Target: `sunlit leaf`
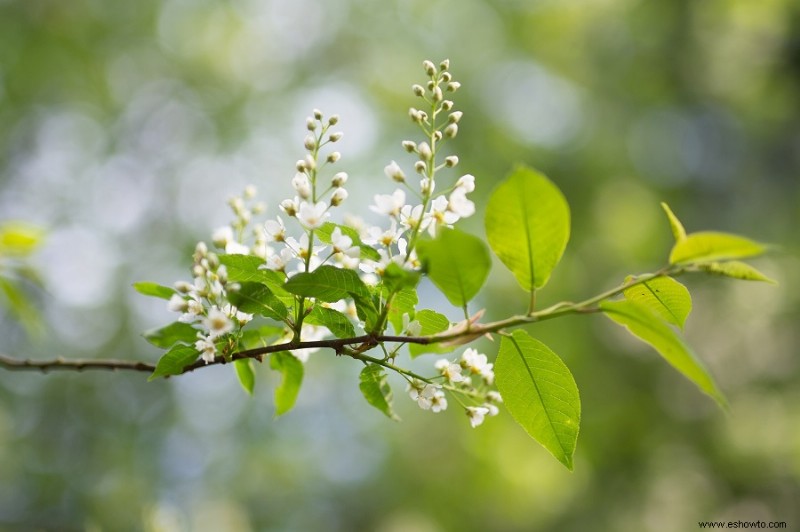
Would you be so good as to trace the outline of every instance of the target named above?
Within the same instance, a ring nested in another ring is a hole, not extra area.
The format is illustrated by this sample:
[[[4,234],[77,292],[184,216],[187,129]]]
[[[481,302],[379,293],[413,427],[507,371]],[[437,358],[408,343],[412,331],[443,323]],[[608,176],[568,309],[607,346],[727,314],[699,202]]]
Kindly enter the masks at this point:
[[[421,331],[420,336],[430,336],[447,330],[450,326],[450,320],[445,316],[432,310],[426,309],[422,309],[415,314],[414,319],[420,323],[421,327]],[[444,353],[452,351],[453,347],[444,346],[439,343],[429,344],[422,344],[408,343],[411,359],[426,353]]]
[[[148,296],[155,297],[168,300],[176,293],[174,289],[170,287],[160,285],[153,282],[137,282],[133,284],[134,289],[141,294]]]
[[[760,255],[767,249],[764,245],[741,236],[725,233],[711,231],[692,233],[676,243],[672,249],[669,260],[671,264],[682,264],[689,263],[719,261],[744,258]]]
[[[402,333],[403,319],[403,315],[406,314],[413,318],[418,300],[416,289],[409,288],[405,288],[395,294],[390,304],[388,315],[389,322],[393,325],[395,332],[398,334]]]
[[[261,283],[253,282],[241,282],[239,290],[229,292],[228,297],[231,302],[241,311],[247,313],[256,314],[279,321],[283,320],[287,317],[288,313],[287,309],[283,302],[274,295],[271,290]]]
[[[45,230],[27,223],[15,221],[10,221],[0,224],[0,256],[26,257],[35,251],[37,247],[41,244],[45,234]]]
[[[691,295],[686,287],[671,277],[657,277],[624,290],[625,298],[648,308],[666,321],[681,328],[684,328],[685,321],[692,309]]]
[[[454,229],[442,229],[437,237],[432,240],[422,241],[417,244],[417,253],[429,278],[443,293],[451,303],[457,306],[464,306],[476,295],[487,278],[491,265],[491,259],[487,247],[480,238]]]
[[[408,288],[413,289],[418,285],[420,276],[419,272],[406,270],[395,263],[390,263],[385,269],[381,279],[383,284],[390,292],[394,292]]]
[[[184,368],[193,363],[199,358],[200,352],[192,346],[180,344],[176,344],[161,357],[158,362],[154,371],[147,380],[151,381],[162,376],[177,375],[183,373]]]
[[[274,370],[280,372],[282,377],[279,385],[276,389],[274,398],[276,411],[275,416],[277,417],[286,413],[294,406],[302,383],[304,372],[304,368],[302,362],[288,352],[277,352],[270,355],[270,367]]]
[[[525,430],[532,437],[547,449],[557,459],[569,469],[573,470],[573,457],[576,446],[581,416],[581,407],[578,389],[571,372],[560,358],[545,345],[522,330],[515,330],[512,335],[503,337],[497,359],[494,367],[498,390],[502,394],[504,404],[513,417]]]
[[[686,232],[681,222],[666,203],[662,202],[661,205],[667,216],[670,224],[670,226],[676,242],[683,240],[686,236]]]
[[[670,364],[696,385],[704,392],[716,400],[721,407],[725,408],[727,404],[726,400],[718,388],[710,374],[696,355],[675,330],[671,328],[663,321],[661,317],[648,308],[633,302],[626,301],[605,301],[600,303],[600,308],[610,319],[627,328],[629,332],[651,346]]]
[[[527,291],[532,291],[545,285],[566,248],[570,232],[570,214],[569,207],[561,191],[544,175],[532,169],[520,166],[494,190],[488,202],[485,219],[487,239],[493,251],[512,272],[521,286]]]
[[[286,290],[294,294],[307,297],[313,297],[321,301],[330,302],[335,302],[353,295],[365,297],[370,297],[370,292],[366,286],[355,271],[347,269],[343,269],[328,265],[324,265],[311,272],[302,272],[295,275],[288,280],[284,286]]]
[[[255,382],[255,373],[252,359],[239,359],[234,361],[234,365],[239,382],[242,387],[249,395],[253,395]]]
[[[194,328],[191,324],[176,321],[164,327],[147,331],[143,335],[148,342],[160,348],[167,349],[179,342],[186,344],[193,344],[197,339],[198,329]]]
[[[750,265],[739,261],[730,261],[728,262],[716,262],[701,264],[700,267],[705,272],[715,275],[719,275],[742,280],[761,281],[777,285],[778,283]]]
[[[219,256],[220,263],[226,266],[228,280],[232,282],[257,282],[265,285],[280,299],[287,295],[283,288],[285,280],[285,274],[262,268],[266,262],[260,257],[236,254],[225,254]]]
[[[335,337],[342,338],[350,338],[355,336],[355,330],[353,324],[350,319],[339,311],[319,305],[316,305],[310,313],[305,317],[304,323],[315,325],[320,325],[328,328]]]
[[[399,417],[393,412],[392,405],[393,394],[388,382],[387,375],[381,366],[369,363],[360,373],[360,382],[359,387],[367,402],[392,420],[399,421]]]

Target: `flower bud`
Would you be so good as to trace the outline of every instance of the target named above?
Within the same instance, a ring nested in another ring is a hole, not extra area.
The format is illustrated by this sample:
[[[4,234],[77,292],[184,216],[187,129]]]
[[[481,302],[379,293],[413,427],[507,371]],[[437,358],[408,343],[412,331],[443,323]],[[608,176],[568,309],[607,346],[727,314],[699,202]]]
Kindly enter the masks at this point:
[[[448,85],[447,87],[447,91],[451,92],[455,92],[456,91],[460,88],[461,84],[459,82],[455,81],[451,81]]]
[[[458,111],[451,113],[448,118],[449,123],[459,123],[463,115],[462,111]]]
[[[445,128],[444,134],[449,138],[453,138],[457,135],[458,131],[458,127],[457,124],[453,123],[451,124]]]
[[[329,136],[329,141],[333,143],[338,142],[343,137],[343,133],[341,132],[334,132],[336,133],[331,133]]]
[[[341,157],[341,156],[340,152],[336,151],[334,151],[329,154],[326,159],[328,163],[334,163],[338,161]]]
[[[306,127],[309,131],[313,131],[315,130],[317,126],[317,122],[312,117],[308,117],[306,120]]]
[[[298,160],[296,163],[296,170],[299,172],[305,172],[307,169],[306,164],[304,160]]]
[[[426,59],[423,63],[423,67],[426,73],[427,74],[433,76],[436,72],[436,68],[432,61]]]
[[[447,83],[451,81],[452,80],[452,76],[449,72],[445,72],[440,76],[440,80],[445,83]]]
[[[445,59],[440,63],[439,67],[441,71],[445,71],[449,69],[450,62],[449,59]]]
[[[454,167],[458,164],[459,160],[458,156],[452,155],[454,156],[449,156],[445,158],[445,166],[450,168]]]
[[[313,158],[311,154],[307,154],[304,159],[305,164],[305,168],[309,170],[314,170],[316,167],[316,160]]]
[[[348,197],[348,193],[346,189],[340,187],[335,189],[332,195],[330,202],[331,206],[338,206]]]
[[[323,113],[318,109],[314,109],[313,111],[313,115],[316,120],[321,120],[323,116]]]
[[[305,137],[304,142],[304,147],[308,150],[312,150],[316,147],[317,143],[317,140],[315,136],[311,134],[310,134]]]
[[[244,199],[251,199],[255,197],[257,193],[257,190],[255,186],[251,184],[250,184],[245,187],[243,194]]]
[[[430,179],[426,177],[426,178],[421,179],[420,184],[420,191],[424,196],[428,196],[434,192],[435,186],[435,182]]]
[[[388,177],[396,182],[401,183],[405,181],[405,174],[399,166],[395,161],[391,161],[391,163],[384,168],[384,171],[387,176]]]
[[[438,102],[442,101],[443,97],[442,91],[440,87],[439,86],[435,86],[433,91],[432,98],[434,102]]]
[[[333,114],[328,120],[328,124],[331,126],[336,125],[338,122],[340,118],[338,114]]]
[[[432,157],[432,151],[430,147],[427,142],[423,142],[418,144],[417,148],[420,160],[425,161],[429,161]]]
[[[437,130],[433,132],[433,135],[436,141],[440,141],[442,139],[442,135],[441,131]]]
[[[454,104],[451,100],[444,100],[441,104],[441,109],[445,111],[448,111],[452,109]]]
[[[412,91],[414,95],[419,97],[423,97],[425,93],[425,90],[421,85],[415,84],[412,87]]]
[[[337,187],[341,187],[346,183],[348,178],[348,174],[344,172],[339,172],[333,176],[332,181],[332,186]]]
[[[408,140],[406,140],[402,142],[402,147],[409,153],[413,153],[417,150],[417,146],[415,142]]]
[[[416,172],[420,174],[423,174],[426,170],[427,166],[425,162],[421,161],[417,161],[414,166]]]
[[[285,199],[280,203],[280,207],[288,216],[295,217],[298,209],[296,201],[289,199]]]

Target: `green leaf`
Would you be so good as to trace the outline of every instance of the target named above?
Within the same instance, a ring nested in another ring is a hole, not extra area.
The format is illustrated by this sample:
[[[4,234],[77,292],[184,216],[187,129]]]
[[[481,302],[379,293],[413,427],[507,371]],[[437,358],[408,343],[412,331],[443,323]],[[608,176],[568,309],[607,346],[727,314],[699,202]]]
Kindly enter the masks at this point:
[[[396,293],[389,305],[388,320],[393,326],[396,333],[401,335],[403,323],[403,315],[407,314],[413,319],[415,312],[415,308],[418,303],[418,298],[416,289],[409,288],[405,288]]]
[[[424,309],[417,312],[413,318],[421,324],[421,331],[420,336],[430,336],[447,330],[450,326],[450,320],[445,316],[430,309]],[[440,344],[416,344],[408,343],[409,352],[412,359],[426,353],[444,353],[452,351],[453,347],[447,347]]]
[[[328,328],[335,337],[340,338],[351,338],[355,336],[355,330],[352,322],[345,314],[333,309],[324,307],[320,305],[316,305],[306,317],[304,323],[315,325],[321,325]]]
[[[294,294],[306,297],[312,297],[325,302],[335,302],[351,296],[371,297],[369,290],[354,270],[343,269],[328,265],[324,265],[311,272],[302,272],[295,275],[288,280],[284,286],[286,290]]]
[[[478,292],[487,278],[492,264],[488,249],[480,238],[454,229],[442,229],[436,239],[419,242],[416,247],[417,253],[429,278],[443,293],[452,304],[461,307],[467,304]]]
[[[193,347],[181,344],[176,344],[160,358],[154,371],[147,380],[151,381],[159,377],[181,374],[185,367],[195,362],[201,353]]]
[[[716,262],[700,264],[700,268],[704,271],[711,274],[724,276],[742,280],[761,281],[776,285],[779,283],[768,277],[758,270],[748,264],[738,261],[723,262],[725,263]]]
[[[286,277],[284,273],[259,268],[264,267],[265,261],[259,257],[235,254],[219,256],[220,263],[226,266],[228,280],[232,282],[253,282],[260,283],[268,287],[278,298],[283,300],[286,297],[291,297],[283,288]]]
[[[664,210],[668,218],[672,232],[677,243],[686,238],[686,232],[682,224],[666,203],[662,202],[661,205],[662,209]]]
[[[197,340],[197,336],[198,330],[194,328],[191,324],[176,321],[164,327],[147,331],[143,333],[144,338],[149,342],[159,348],[167,349],[177,343],[192,344]]]
[[[13,221],[8,221],[0,225],[0,256],[26,257],[35,251],[42,241],[45,233],[43,229],[23,222]]]
[[[265,325],[255,328],[247,328],[242,333],[239,342],[239,349],[242,350],[265,346],[270,344],[272,340],[281,335],[285,330],[283,326]]]
[[[286,413],[294,406],[303,379],[304,369],[302,362],[288,352],[277,352],[270,355],[270,365],[272,369],[280,372],[282,377],[279,385],[275,391],[275,405],[276,409],[275,416],[277,417]]]
[[[382,367],[376,364],[369,363],[360,373],[360,382],[359,387],[367,402],[392,420],[399,421],[400,419],[394,412],[391,405],[393,397],[393,394],[388,382],[387,376]]]
[[[268,287],[260,283],[254,282],[242,282],[238,291],[228,293],[228,298],[241,312],[258,314],[279,321],[284,320],[288,314],[287,309],[283,302],[276,297]]]
[[[573,457],[576,446],[580,423],[581,407],[578,389],[571,372],[560,358],[545,345],[521,330],[515,330],[512,335],[503,337],[494,368],[498,389],[509,412],[528,434],[542,445],[570,470],[573,470]]]
[[[671,264],[679,264],[718,261],[745,258],[762,254],[766,249],[764,245],[741,236],[726,233],[710,232],[698,232],[690,234],[675,244],[670,254],[669,260]]]
[[[360,247],[360,257],[366,259],[376,261],[380,261],[380,256],[377,250],[370,246],[363,243],[357,230],[351,227],[337,224],[331,222],[327,222],[319,228],[315,230],[315,233],[324,244],[332,245],[331,236],[334,230],[338,227],[343,235],[348,236],[352,241],[354,246]]]
[[[234,361],[234,365],[239,382],[242,387],[248,394],[252,396],[254,392],[255,379],[255,375],[253,361],[252,359],[238,359]]]
[[[362,295],[353,293],[352,295],[356,308],[359,319],[364,322],[365,329],[370,332],[377,332],[372,330],[378,326],[379,314],[375,303],[371,295]]]
[[[3,296],[0,300],[22,325],[29,336],[34,337],[42,331],[42,323],[40,314],[26,293],[12,280],[0,276],[0,292]]]
[[[648,308],[630,301],[605,301],[600,303],[600,308],[610,319],[627,328],[629,332],[651,346],[670,364],[687,378],[694,383],[704,392],[716,400],[721,407],[726,408],[727,403],[708,371],[692,350],[678,334],[663,321],[661,317]]]
[[[134,289],[141,294],[148,296],[169,300],[176,292],[173,288],[163,286],[153,282],[137,282],[133,284]]]
[[[520,166],[494,190],[488,202],[485,221],[487,238],[490,246],[503,263],[509,268],[523,288],[530,292],[545,285],[564,252],[570,235],[570,214],[569,207],[561,191],[544,175],[530,168]]]
[[[396,292],[400,290],[409,288],[414,289],[418,285],[420,278],[419,272],[406,270],[397,264],[392,262],[385,269],[381,278],[383,285],[391,292]]]
[[[691,295],[686,287],[671,277],[657,277],[645,282],[624,290],[624,295],[626,299],[646,307],[666,321],[682,329],[692,308]]]

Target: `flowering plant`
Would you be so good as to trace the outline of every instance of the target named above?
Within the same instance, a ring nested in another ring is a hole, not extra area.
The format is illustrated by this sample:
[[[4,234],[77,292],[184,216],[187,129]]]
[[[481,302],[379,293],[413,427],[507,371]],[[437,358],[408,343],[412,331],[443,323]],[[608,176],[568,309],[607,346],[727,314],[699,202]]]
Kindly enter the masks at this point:
[[[349,174],[333,169],[342,156],[331,148],[342,138],[336,114],[328,117],[316,109],[306,121],[305,155],[297,162],[291,184],[296,194],[279,202],[281,214],[257,223],[254,218],[266,211],[252,185],[230,201],[234,221],[212,233],[211,244],[198,243],[193,254],[192,279],[165,286],[147,281],[134,284],[139,293],[165,299],[170,310],[179,314],[175,322],[144,334],[151,343],[167,351],[156,364],[109,361],[68,361],[34,362],[0,358],[4,368],[109,368],[151,371],[151,379],[174,376],[218,364],[232,364],[244,389],[252,394],[256,378],[254,362],[267,360],[283,377],[274,394],[278,416],[293,407],[311,354],[324,348],[362,363],[359,387],[368,403],[395,420],[387,371],[406,379],[408,396],[422,409],[438,414],[457,405],[475,428],[505,407],[515,420],[564,465],[572,470],[582,408],[575,380],[560,356],[520,327],[567,315],[602,313],[654,348],[671,365],[724,408],[726,401],[710,374],[679,333],[693,305],[688,290],[674,278],[693,271],[747,280],[772,281],[751,266],[738,260],[764,253],[766,246],[740,236],[717,232],[688,233],[666,204],[662,204],[675,239],[666,265],[654,272],[627,277],[619,286],[578,302],[562,302],[543,309],[536,308],[536,297],[560,261],[570,235],[570,209],[564,196],[552,181],[535,170],[520,165],[494,189],[487,204],[485,222],[487,241],[457,229],[456,224],[477,211],[469,196],[480,183],[472,174],[454,174],[460,158],[444,154],[444,147],[457,136],[463,115],[448,98],[460,88],[445,59],[440,64],[424,61],[425,84],[411,87],[420,104],[409,109],[409,117],[419,128],[422,139],[402,141],[402,148],[414,157],[413,171],[392,160],[384,169],[395,188],[388,194],[376,194],[370,209],[382,221],[374,226],[353,215],[342,215],[343,223],[334,223],[332,213],[347,202]],[[470,313],[469,306],[485,282],[491,269],[490,249],[513,274],[530,301],[527,313],[482,323],[483,311]],[[463,320],[454,323],[435,309],[418,309],[417,285],[426,275],[452,305],[463,309]],[[449,354],[435,361],[430,375],[419,374],[403,366],[405,354],[412,358],[425,354]],[[471,346],[449,355],[480,337],[499,335],[499,349],[494,362]]]

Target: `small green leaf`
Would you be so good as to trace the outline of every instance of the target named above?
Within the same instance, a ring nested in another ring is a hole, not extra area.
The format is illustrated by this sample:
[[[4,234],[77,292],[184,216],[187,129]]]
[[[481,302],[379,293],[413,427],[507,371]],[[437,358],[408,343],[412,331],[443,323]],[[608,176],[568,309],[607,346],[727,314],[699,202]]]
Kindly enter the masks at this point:
[[[393,394],[388,382],[387,376],[383,368],[376,364],[369,363],[360,373],[360,382],[359,387],[367,402],[392,420],[398,421],[401,419],[393,412],[392,405]]]
[[[377,250],[370,246],[363,243],[357,230],[351,227],[337,224],[331,222],[327,222],[319,228],[315,230],[315,233],[323,243],[330,245],[332,244],[331,236],[334,230],[338,227],[343,235],[349,237],[352,241],[354,246],[360,248],[360,257],[366,259],[376,261],[380,261],[380,256]]]
[[[691,295],[686,287],[671,277],[658,277],[624,290],[624,295],[626,299],[647,307],[667,322],[677,326],[682,329],[692,308]]]
[[[679,264],[718,261],[737,259],[761,255],[767,249],[764,245],[741,236],[718,232],[696,232],[677,242],[672,249],[669,260],[671,264]]]
[[[629,332],[651,346],[670,364],[696,385],[701,390],[716,400],[721,407],[726,408],[727,403],[708,371],[692,350],[678,334],[663,321],[661,317],[648,308],[631,301],[605,301],[600,303],[600,308],[610,319],[627,328]]]
[[[279,336],[283,334],[284,330],[284,326],[265,325],[255,328],[247,328],[242,333],[239,342],[239,346],[240,350],[251,349],[268,345]]]
[[[239,382],[242,387],[248,394],[252,396],[254,392],[255,376],[254,368],[252,359],[238,359],[234,361],[234,365]]]
[[[304,323],[315,325],[320,325],[328,328],[335,337],[339,338],[351,338],[355,336],[355,330],[353,324],[350,319],[339,311],[319,305],[316,305],[311,312],[305,317]]]
[[[181,374],[185,367],[195,362],[201,353],[193,347],[181,344],[177,344],[170,349],[160,358],[154,371],[147,380],[151,381],[159,377]]]
[[[259,257],[235,254],[225,254],[219,256],[220,263],[226,267],[228,280],[232,282],[253,282],[260,283],[266,286],[280,299],[284,301],[287,297],[291,299],[291,297],[283,288],[286,278],[285,273],[269,270],[263,268],[265,261]]]
[[[281,373],[282,377],[279,386],[276,388],[274,397],[276,410],[275,415],[277,417],[282,415],[289,411],[294,405],[303,379],[304,369],[302,362],[288,352],[277,352],[270,355],[270,365],[272,369]]]
[[[415,314],[414,319],[420,323],[421,327],[421,331],[420,336],[430,336],[447,330],[450,326],[450,320],[445,316],[430,309],[422,309]],[[447,347],[440,344],[417,344],[409,343],[409,352],[412,359],[426,353],[444,353],[452,351],[453,347]]]
[[[198,330],[190,324],[176,321],[164,327],[147,331],[142,334],[146,340],[157,347],[167,349],[179,342],[185,344],[193,344],[197,339]]]
[[[662,208],[665,212],[668,218],[672,232],[674,236],[676,243],[686,238],[686,232],[682,224],[666,203],[662,202],[661,205]]]
[[[416,289],[409,288],[405,288],[396,293],[391,301],[388,316],[389,321],[393,326],[396,333],[401,335],[403,323],[403,315],[406,314],[413,318],[418,300]]]
[[[544,286],[564,252],[570,235],[570,209],[562,193],[546,176],[530,168],[520,166],[494,190],[488,202],[485,220],[487,239],[493,251],[512,272],[521,286],[529,292]]]
[[[351,294],[354,301],[359,319],[364,322],[365,329],[370,332],[377,332],[372,329],[378,326],[379,314],[375,303],[372,296],[370,295]]]
[[[478,292],[487,278],[491,265],[491,260],[488,249],[480,238],[454,229],[442,229],[436,239],[419,242],[416,247],[417,253],[429,278],[443,293],[452,304],[461,307],[467,304]]]
[[[231,291],[228,295],[229,300],[242,312],[256,314],[279,321],[283,320],[288,316],[288,311],[284,303],[275,296],[270,289],[261,283],[253,282],[242,282],[238,291]]]
[[[0,224],[0,256],[11,256],[20,258],[28,256],[35,251],[42,241],[45,233],[43,229],[23,222],[13,221],[9,221]]]
[[[581,407],[578,389],[571,372],[560,358],[545,345],[521,330],[515,330],[512,335],[503,337],[494,369],[498,388],[507,409],[528,434],[542,445],[570,470],[573,470],[573,457],[576,446],[581,416]]]
[[[768,277],[758,270],[748,264],[738,261],[704,263],[699,266],[705,272],[715,275],[719,275],[742,280],[761,281],[776,285],[779,283]]]
[[[392,262],[385,269],[381,279],[384,286],[391,292],[395,292],[407,288],[414,289],[418,285],[420,277],[419,272],[406,270],[397,264]]]
[[[306,297],[312,297],[325,302],[335,302],[351,296],[360,296],[370,298],[370,291],[355,271],[327,265],[323,265],[311,272],[302,272],[295,275],[288,280],[284,286],[286,290],[294,294]]]
[[[163,286],[153,282],[137,282],[133,284],[134,289],[141,294],[148,296],[169,300],[176,292],[173,288]]]

